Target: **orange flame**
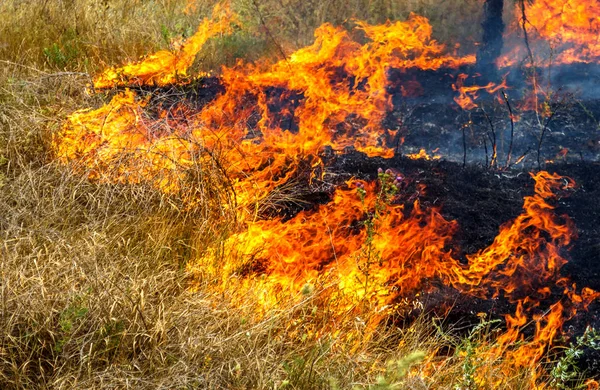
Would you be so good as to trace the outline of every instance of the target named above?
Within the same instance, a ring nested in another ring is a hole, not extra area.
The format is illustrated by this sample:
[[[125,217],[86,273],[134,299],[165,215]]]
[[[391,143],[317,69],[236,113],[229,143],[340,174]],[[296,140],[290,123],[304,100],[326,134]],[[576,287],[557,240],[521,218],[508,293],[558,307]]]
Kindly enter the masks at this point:
[[[468,75],[462,73],[458,75],[456,83],[452,85],[453,90],[459,92],[459,96],[454,97],[454,101],[464,110],[471,110],[479,106],[474,102],[478,97],[478,93],[483,90],[490,94],[494,94],[500,90],[508,88],[504,79],[502,83],[498,84],[491,82],[484,86],[479,86],[475,85],[471,86],[465,86],[464,83],[468,76]]]
[[[458,226],[455,222],[445,220],[437,210],[424,210],[417,200],[407,217],[404,206],[388,201],[395,197],[390,183],[396,183],[393,173],[389,171],[380,175],[380,182],[350,181],[346,187],[337,190],[331,202],[311,211],[302,212],[286,222],[278,219],[248,223],[246,230],[229,238],[220,252],[210,251],[188,268],[191,273],[221,275],[220,289],[236,288],[243,297],[258,282],[260,294],[256,303],[265,311],[277,304],[286,291],[297,292],[307,285],[321,285],[328,286],[322,297],[326,301],[335,299],[337,312],[332,314],[332,328],[338,320],[354,312],[359,305],[367,304],[372,312],[379,313],[367,327],[372,330],[387,313],[409,309],[423,292],[432,291],[438,283],[450,284],[464,293],[482,297],[505,296],[517,303],[516,314],[506,316],[507,331],[499,336],[497,346],[487,353],[497,356],[503,356],[510,367],[529,367],[535,374],[531,379],[533,389],[539,376],[537,364],[560,331],[564,321],[573,317],[578,310],[585,310],[600,294],[585,287],[579,294],[566,278],[560,276],[560,270],[566,261],[560,254],[560,249],[568,246],[575,234],[570,220],[556,217],[549,202],[556,198],[555,191],[573,188],[574,182],[569,179],[543,172],[531,176],[535,179],[535,195],[525,198],[523,213],[502,228],[498,236],[488,248],[468,256],[466,265],[454,257],[449,245]],[[548,312],[539,311],[540,302],[550,298],[550,286],[563,286],[562,298],[551,305]],[[521,331],[532,323],[535,333],[533,339],[526,341]]]
[[[418,153],[413,153],[404,155],[408,158],[415,160],[419,159],[430,160],[437,160],[441,159],[441,156],[437,155],[430,156],[425,150],[426,149],[420,149]]]
[[[527,31],[534,51],[544,52],[548,58],[542,58],[538,55],[536,59],[539,64],[549,61],[554,63],[595,62],[600,61],[600,42],[598,38],[600,31],[600,4],[592,0],[537,0],[526,5]],[[500,66],[509,66],[526,57],[526,51],[522,44],[499,60]],[[515,19],[505,38],[509,41],[512,36],[521,34],[522,20]],[[515,15],[521,15],[520,5],[518,1],[515,6]]]
[[[56,155],[64,162],[76,161],[92,171],[92,176],[101,180],[125,182],[149,181],[166,192],[177,192],[188,171],[196,164],[210,164],[217,150],[225,174],[231,178],[240,206],[246,206],[266,197],[268,193],[297,174],[301,161],[309,161],[313,169],[320,165],[319,151],[327,145],[339,152],[350,146],[371,156],[391,157],[395,151],[388,146],[397,132],[381,127],[380,122],[391,107],[390,96],[387,92],[386,70],[390,67],[418,67],[424,69],[458,66],[474,62],[474,57],[455,57],[443,53],[444,47],[431,38],[431,27],[425,18],[411,14],[408,21],[372,26],[362,22],[356,23],[371,41],[361,45],[351,39],[345,30],[325,24],[316,31],[314,44],[299,50],[274,65],[240,65],[234,68],[224,68],[219,78],[226,91],[199,110],[193,111],[182,103],[177,109],[159,115],[159,119],[143,113],[144,101],[133,91],[125,90],[104,107],[94,111],[83,111],[73,114],[55,140]],[[196,53],[209,36],[228,30],[230,23],[237,18],[226,7],[217,21],[205,20],[200,26],[196,35],[186,42],[177,53],[159,52],[138,63],[106,71],[95,80],[96,88],[132,85],[172,83],[186,72]],[[286,114],[298,129],[294,131],[284,127],[280,117]],[[274,89],[286,91],[279,97],[268,94]],[[249,129],[248,123],[258,118],[255,129]],[[281,111],[274,110],[272,106],[281,106]]]
[[[217,5],[212,12],[216,19],[206,19],[199,26],[195,34],[185,41],[176,53],[168,51],[159,51],[149,56],[142,61],[116,68],[110,68],[94,78],[94,88],[99,89],[138,85],[152,85],[161,86],[183,81],[188,77],[187,70],[192,64],[196,56],[206,41],[217,34],[231,32],[230,26],[237,20],[228,5],[223,6]]]

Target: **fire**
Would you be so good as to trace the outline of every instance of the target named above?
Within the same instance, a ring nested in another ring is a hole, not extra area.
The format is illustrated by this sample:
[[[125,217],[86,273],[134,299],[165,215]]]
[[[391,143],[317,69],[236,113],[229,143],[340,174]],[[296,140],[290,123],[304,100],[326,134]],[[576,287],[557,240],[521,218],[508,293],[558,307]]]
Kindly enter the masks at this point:
[[[471,110],[479,106],[474,102],[478,97],[479,92],[483,90],[484,91],[491,95],[503,89],[507,89],[506,81],[504,79],[502,83],[498,84],[490,82],[484,86],[473,85],[469,86],[465,86],[465,81],[469,75],[462,73],[458,75],[456,83],[452,85],[453,90],[459,92],[459,96],[454,97],[454,101],[464,110]]]
[[[596,380],[590,379],[585,382],[586,389],[591,390],[600,388],[600,385]]]
[[[287,218],[260,219],[260,208],[273,192],[300,177],[316,178],[324,168],[321,153],[326,146],[338,154],[351,147],[370,156],[393,157],[396,133],[380,125],[386,113],[392,109],[386,73],[389,68],[434,70],[472,64],[475,56],[456,57],[445,53],[444,47],[432,38],[432,29],[426,18],[412,14],[407,21],[373,26],[357,21],[355,26],[368,38],[366,43],[357,43],[345,29],[326,24],[315,31],[315,42],[274,64],[244,64],[222,69],[218,80],[222,89],[212,100],[198,107],[183,101],[171,108],[152,113],[152,98],[126,87],[101,108],[74,112],[54,139],[56,157],[102,182],[149,183],[168,194],[185,194],[188,203],[193,205],[195,193],[184,189],[199,185],[198,176],[207,181],[207,167],[216,167],[233,191],[239,226],[218,248],[208,248],[188,265],[188,271],[199,278],[210,278],[219,292],[229,291],[234,301],[253,291],[257,294],[257,316],[276,306],[282,296],[306,290],[308,286],[323,286],[320,300],[336,303],[331,323],[314,332],[335,332],[335,323],[365,306],[378,314],[366,327],[373,332],[379,320],[443,284],[470,295],[484,298],[503,297],[516,306],[516,313],[506,315],[507,332],[499,337],[500,347],[492,353],[509,357],[515,366],[534,366],[560,331],[562,324],[599,296],[590,289],[579,290],[559,273],[566,260],[562,254],[576,235],[570,219],[554,215],[552,203],[559,192],[574,188],[574,181],[542,171],[532,176],[536,193],[524,198],[523,213],[502,227],[491,246],[460,259],[452,245],[458,223],[444,219],[439,209],[427,209],[419,203],[419,192],[408,196],[402,192],[404,176],[392,171],[380,172],[378,181],[350,180],[335,190],[330,202]],[[225,7],[215,20],[204,20],[197,32],[175,52],[160,51],[140,62],[105,71],[95,79],[95,88],[169,84],[189,81],[188,69],[203,44],[213,35],[228,32],[236,17]],[[506,84],[464,87],[465,75],[460,75],[454,88],[461,95],[455,100],[465,109],[475,108],[478,91],[497,92]],[[522,329],[532,321],[535,325],[535,339],[524,343]],[[538,306],[558,295],[562,300],[551,302],[550,311],[543,315]],[[409,158],[434,158],[422,150]]]
[[[218,34],[231,32],[231,25],[236,19],[228,6],[217,5],[213,11],[215,19],[206,19],[199,26],[195,34],[185,41],[176,53],[168,51],[159,51],[149,56],[142,61],[137,63],[128,64],[122,67],[108,69],[94,79],[94,88],[101,89],[121,86],[146,85],[152,85],[161,86],[183,81],[188,77],[187,72],[201,48],[208,39]]]
[[[243,64],[222,70],[219,80],[225,91],[200,109],[186,106],[183,102],[176,108],[160,114],[158,119],[143,112],[147,99],[130,89],[118,94],[105,106],[93,111],[86,110],[73,114],[55,140],[56,155],[62,162],[77,161],[79,166],[90,171],[90,176],[99,180],[132,183],[146,181],[169,193],[178,193],[193,167],[214,165],[215,154],[219,154],[219,166],[231,181],[243,214],[253,215],[248,206],[257,204],[273,190],[299,173],[304,160],[314,170],[321,165],[319,154],[326,145],[337,151],[352,147],[371,156],[391,157],[394,153],[393,142],[397,132],[380,126],[385,113],[391,109],[390,95],[387,91],[386,70],[391,67],[404,68],[436,69],[474,63],[474,56],[456,57],[444,53],[444,47],[431,37],[432,30],[426,18],[411,14],[408,21],[372,26],[362,22],[355,22],[370,41],[362,45],[351,39],[347,31],[325,23],[315,33],[315,43],[274,64]],[[175,53],[160,51],[141,62],[105,71],[95,81],[96,89],[127,85],[161,85],[173,82],[186,75],[191,62],[203,43],[212,35],[229,31],[229,25],[237,18],[225,7],[216,20],[204,20],[196,34]]]
[[[517,304],[516,314],[506,316],[507,332],[499,337],[499,346],[490,353],[506,356],[513,365],[534,368],[561,329],[563,323],[574,316],[577,310],[583,310],[600,294],[587,288],[579,292],[559,273],[566,260],[560,254],[560,249],[568,247],[575,234],[572,223],[553,214],[551,201],[557,197],[556,192],[571,189],[575,184],[570,179],[542,172],[532,176],[535,181],[535,195],[525,198],[522,214],[501,228],[499,234],[490,246],[467,257],[467,265],[455,257],[449,246],[458,227],[456,222],[446,220],[436,209],[424,210],[416,200],[408,215],[404,203],[397,203],[396,187],[403,178],[388,171],[379,175],[379,182],[352,181],[336,191],[331,202],[310,211],[301,212],[288,221],[278,219],[249,222],[247,229],[229,238],[220,252],[211,251],[189,267],[190,273],[219,275],[221,289],[237,287],[243,297],[249,290],[248,280],[253,279],[260,284],[261,297],[258,301],[265,311],[277,303],[285,291],[300,291],[304,285],[328,285],[326,300],[336,300],[340,318],[355,310],[361,302],[367,302],[371,309],[384,315],[402,309],[423,292],[433,291],[439,283],[453,286],[464,293],[480,297],[504,296]],[[562,286],[563,298],[552,304],[549,313],[542,313],[537,306],[550,298],[550,286]],[[535,325],[535,338],[526,342],[521,331],[531,322]]]
[[[529,37],[537,62],[569,63],[580,62],[588,63],[600,61],[600,42],[598,38],[600,31],[600,6],[597,1],[585,0],[537,0],[531,3],[526,2],[526,26]],[[512,65],[526,57],[526,51],[523,44],[519,44],[518,48],[504,56],[500,61],[501,66]],[[521,34],[522,21],[515,18],[507,34],[506,39],[510,40],[512,36]],[[521,4],[516,2],[515,15],[522,15]],[[543,56],[539,56],[543,51]]]
[[[555,197],[553,191],[563,188],[573,188],[574,184],[571,180],[542,171],[535,175],[535,195],[524,199],[524,212],[511,224],[503,226],[492,245],[476,254],[468,257],[470,267],[469,271],[458,276],[455,282],[476,294],[486,285],[494,295],[500,292],[514,300],[534,297],[539,294],[538,288],[547,285],[548,280],[557,280],[559,270],[567,262],[560,254],[560,248],[568,247],[575,234],[572,224],[568,219],[561,223],[551,212],[553,208],[547,201]],[[502,271],[489,278],[489,274],[502,264]]]
[[[441,156],[437,155],[432,156],[427,153],[425,149],[420,149],[418,153],[413,153],[404,155],[408,158],[416,160],[417,159],[432,160],[437,160],[441,159]]]

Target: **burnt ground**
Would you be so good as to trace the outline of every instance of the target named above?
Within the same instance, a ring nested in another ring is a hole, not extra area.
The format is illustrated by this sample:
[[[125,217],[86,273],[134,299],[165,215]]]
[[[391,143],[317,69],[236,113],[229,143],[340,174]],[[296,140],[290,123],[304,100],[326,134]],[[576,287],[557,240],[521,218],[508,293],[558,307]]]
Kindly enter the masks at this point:
[[[474,71],[468,67],[431,71],[415,69],[388,70],[389,85],[386,91],[390,94],[393,107],[382,124],[385,128],[398,130],[399,137],[388,145],[405,154],[417,152],[422,148],[431,154],[435,151],[447,160],[462,161],[465,145],[467,163],[482,164],[491,158],[492,143],[497,145],[499,167],[505,165],[512,141],[512,165],[519,157],[524,156],[521,166],[526,168],[537,167],[539,140],[543,132],[543,141],[540,146],[540,161],[543,165],[547,160],[572,162],[590,160],[600,160],[600,77],[600,66],[593,64],[574,64],[554,67],[549,80],[544,70],[538,70],[538,81],[553,92],[549,95],[540,97],[538,110],[525,109],[522,101],[530,89],[525,71],[516,68],[505,72],[508,87],[504,90],[516,120],[511,124],[508,106],[502,99],[482,91],[474,102],[479,106],[468,111],[461,109],[453,99],[459,95],[451,88],[461,73],[472,75]],[[163,111],[172,112],[172,108],[183,102],[193,110],[201,108],[225,91],[219,77],[203,77],[184,85],[159,87],[151,86],[133,87],[141,96],[150,97],[147,112],[151,116]],[[301,92],[286,90],[277,86],[264,89],[274,125],[291,132],[298,130],[292,114],[303,97]],[[482,76],[476,75],[466,78],[465,86],[486,84],[489,80]],[[355,84],[356,80],[341,72],[339,82]],[[249,106],[256,106],[256,97],[246,95],[242,101]],[[256,133],[255,124],[248,122],[248,127]],[[349,123],[356,120],[348,117]]]
[[[418,198],[424,207],[438,207],[445,219],[458,221],[459,228],[451,247],[463,260],[466,254],[474,253],[490,245],[498,234],[500,226],[515,219],[522,211],[523,197],[534,194],[534,182],[527,170],[492,170],[480,165],[470,165],[440,160],[412,160],[400,156],[391,159],[369,158],[360,153],[351,151],[344,155],[329,155],[327,172],[331,172],[332,181],[338,184],[351,177],[376,180],[378,168],[391,169],[405,176],[411,184],[403,190],[408,197],[417,191],[421,183],[426,189],[419,192]],[[573,163],[563,162],[546,166],[547,171],[570,177],[576,181],[578,187],[555,202],[557,215],[567,215],[576,225],[578,238],[564,255],[569,261],[562,269],[561,274],[570,278],[579,288],[589,287],[600,292],[600,186],[600,162],[578,161]],[[490,319],[501,318],[515,311],[515,306],[502,296],[491,299],[482,299],[462,294],[454,288],[437,284],[435,289],[419,298],[424,304],[424,311],[443,318],[447,324],[452,324],[465,333],[481,320],[477,313],[486,313]],[[564,331],[571,336],[580,336],[588,325],[600,329],[600,302],[591,303],[588,312],[580,312],[576,317],[565,324]],[[580,362],[580,367],[595,372],[600,372],[600,352],[587,349]],[[420,310],[400,316],[396,321],[403,323],[420,314]],[[557,289],[548,302],[553,304],[561,293]],[[532,335],[535,328],[531,326],[523,330],[526,335]],[[321,191],[314,202],[323,203],[324,196]],[[409,210],[413,197],[406,205]],[[306,193],[310,204],[311,195]]]
[[[341,181],[352,176],[368,179],[376,179],[378,168],[391,168],[403,174],[415,184],[423,184],[426,189],[419,194],[419,201],[426,207],[438,207],[445,219],[457,221],[459,226],[454,243],[460,257],[486,247],[491,244],[498,233],[501,225],[516,218],[522,212],[523,198],[534,193],[534,182],[527,170],[514,170],[503,171],[487,169],[482,166],[461,164],[442,160],[412,160],[400,156],[392,159],[368,158],[357,151],[333,158],[329,163],[328,171],[335,172],[336,180]],[[574,178],[577,188],[567,196],[561,197],[556,205],[556,215],[566,214],[576,224],[578,237],[566,256],[570,260],[562,271],[581,287],[587,286],[600,292],[600,196],[600,162],[578,161],[574,163],[551,164],[545,167],[547,171]]]
[[[534,193],[534,182],[527,170],[513,170],[504,171],[488,169],[477,165],[467,165],[441,160],[413,160],[401,157],[391,159],[369,158],[357,152],[352,152],[330,159],[327,171],[335,173],[336,181],[340,182],[352,176],[372,180],[377,179],[377,168],[392,169],[405,175],[413,184],[412,191],[417,191],[414,185],[423,184],[426,189],[418,194],[421,204],[427,207],[439,207],[443,216],[449,220],[456,220],[460,226],[455,238],[456,248],[460,248],[459,256],[475,252],[491,244],[498,233],[500,225],[515,219],[522,212],[523,198]],[[578,237],[569,252],[570,261],[563,269],[581,287],[586,286],[600,291],[600,192],[600,162],[577,161],[573,163],[548,164],[545,169],[550,172],[573,178],[577,184],[577,188],[567,196],[561,197],[556,205],[556,215],[566,214],[576,224]]]

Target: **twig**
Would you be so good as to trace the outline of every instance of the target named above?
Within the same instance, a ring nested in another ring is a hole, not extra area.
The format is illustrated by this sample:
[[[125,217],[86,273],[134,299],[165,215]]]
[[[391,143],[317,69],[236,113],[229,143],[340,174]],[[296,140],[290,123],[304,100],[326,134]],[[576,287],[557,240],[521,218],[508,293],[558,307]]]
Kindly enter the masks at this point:
[[[471,125],[472,121],[471,120],[471,115],[469,112],[469,119],[468,123],[462,126],[462,131],[463,151],[463,168],[467,167],[466,166],[467,154],[466,133],[466,127]]]
[[[483,136],[484,147],[486,159],[485,166],[487,169],[488,165],[488,151],[487,144],[485,136]]]
[[[600,129],[600,124],[599,122],[591,111],[579,100],[578,99],[577,103],[583,110],[586,115],[592,120],[593,120],[596,125],[596,129]]]
[[[85,77],[90,79],[91,80],[92,78],[90,74],[86,72],[76,72],[62,71],[64,72],[60,72],[45,74],[41,77],[48,78],[53,77],[74,76],[85,76]]]
[[[31,70],[36,72],[42,76],[40,77],[47,78],[53,77],[74,76],[84,76],[88,78],[92,79],[89,73],[85,72],[78,72],[64,71],[52,73],[49,73],[43,70],[38,69],[30,66],[7,60],[0,60],[0,62],[5,64],[19,67],[25,69]]]
[[[492,135],[490,138],[490,140],[492,148],[492,155],[489,167],[491,168],[495,166],[496,165],[497,155],[496,135],[495,128],[493,122],[490,117],[482,106],[481,109],[488,122],[489,123]]]
[[[395,155],[398,156],[402,156],[401,150],[400,150],[402,145],[401,144],[402,137],[401,136],[400,131],[398,131],[398,133],[396,136]]]
[[[514,165],[516,165],[520,163],[520,162],[524,160],[527,155],[532,149],[531,147],[527,147],[529,148],[515,161]]]
[[[538,107],[538,91],[537,76],[535,64],[535,60],[531,49],[527,30],[526,25],[528,21],[526,14],[525,0],[518,0],[521,8],[521,25],[524,35],[524,39],[525,45],[527,50],[531,68],[531,77],[533,89],[535,104],[535,110],[537,118],[540,125],[539,117],[537,114],[539,112]]]
[[[540,158],[541,148],[544,137],[546,131],[549,130],[549,126],[552,121],[560,111],[561,109],[565,107],[568,96],[562,96],[561,100],[555,104],[556,109],[552,110],[550,115],[544,125],[541,132],[537,152],[538,154],[537,159],[538,165],[538,169],[541,169],[541,163]]]
[[[257,0],[252,0],[252,2],[254,6],[259,17],[261,23],[266,32],[266,33],[272,41],[280,53],[290,69],[291,69],[291,66],[288,59],[286,54],[281,46],[275,39],[267,25],[263,17],[258,4]]]
[[[526,27],[528,20],[526,16],[525,0],[520,0],[519,3],[520,3],[522,20],[522,28],[524,35],[524,39],[528,54],[532,67],[534,66],[534,58],[531,50]]]
[[[552,113],[547,120],[543,127],[541,132],[540,137],[537,148],[537,158],[538,170],[541,170],[541,162],[540,158],[541,152],[541,148],[543,141],[545,133],[547,130],[549,125],[555,116],[558,110],[559,109],[552,111]]]
[[[502,91],[502,95],[508,108],[511,126],[510,143],[505,166],[507,169],[510,164],[513,146],[514,132],[514,125],[513,112],[507,95],[503,89]]]
[[[38,73],[42,74],[47,75],[48,73],[42,70],[29,66],[18,63],[12,61],[4,60],[0,60],[0,63],[4,63],[10,65],[17,66],[26,69],[32,70]]]
[[[463,125],[462,128],[462,132],[463,150],[463,168],[467,167],[466,166],[466,160],[467,156],[466,145],[465,125]]]

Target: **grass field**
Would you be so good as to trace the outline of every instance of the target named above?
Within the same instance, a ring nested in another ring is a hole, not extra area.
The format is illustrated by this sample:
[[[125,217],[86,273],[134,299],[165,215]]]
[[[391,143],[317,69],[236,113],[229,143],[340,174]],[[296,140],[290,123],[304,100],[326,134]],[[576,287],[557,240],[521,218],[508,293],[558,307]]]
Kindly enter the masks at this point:
[[[166,195],[147,185],[96,184],[53,160],[51,141],[68,115],[79,108],[99,106],[106,97],[92,94],[86,89],[91,77],[108,66],[124,63],[159,49],[168,49],[175,39],[192,35],[200,19],[211,12],[213,1],[186,2],[181,0],[117,1],[68,0],[35,2],[8,0],[0,3],[0,340],[0,389],[168,388],[173,389],[529,389],[531,369],[508,371],[501,357],[492,354],[495,324],[486,323],[469,333],[447,328],[442,320],[423,318],[408,327],[387,326],[361,339],[361,328],[374,314],[367,309],[337,326],[338,332],[314,331],[331,322],[331,311],[319,301],[320,287],[306,290],[258,317],[250,293],[244,301],[233,292],[216,294],[207,280],[190,275],[185,266],[206,247],[218,245],[233,227],[234,219],[209,200],[192,209],[182,209],[178,198]],[[441,42],[463,42],[466,51],[479,34],[480,0],[353,1],[239,0],[231,4],[244,23],[232,36],[214,38],[196,61],[196,69],[216,69],[241,57],[247,61],[278,56],[311,42],[313,30],[323,22],[344,23],[352,16],[374,22],[405,18],[413,11],[430,17]]]

